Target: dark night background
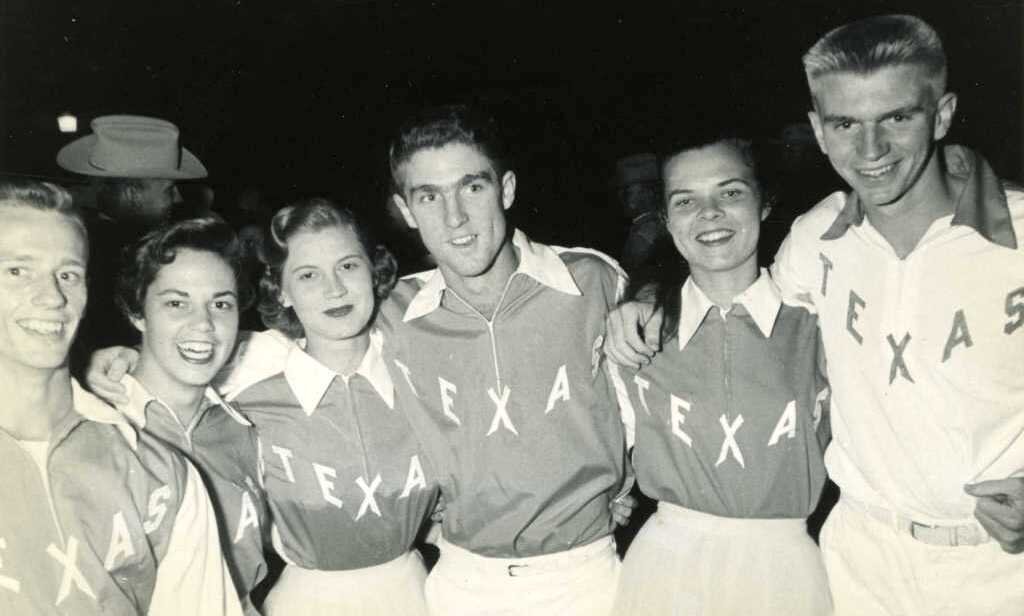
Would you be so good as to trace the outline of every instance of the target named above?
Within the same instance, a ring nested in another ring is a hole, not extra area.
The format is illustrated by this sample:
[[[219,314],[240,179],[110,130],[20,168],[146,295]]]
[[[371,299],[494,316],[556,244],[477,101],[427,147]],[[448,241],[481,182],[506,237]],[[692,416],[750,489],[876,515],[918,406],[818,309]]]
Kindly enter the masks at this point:
[[[54,162],[55,152],[72,137],[57,133],[55,117],[66,109],[78,115],[81,135],[95,115],[134,113],[167,118],[181,126],[183,144],[205,161],[217,196],[215,208],[229,215],[243,188],[258,188],[272,205],[297,194],[324,193],[379,216],[387,193],[385,143],[396,122],[422,104],[467,101],[482,103],[498,116],[511,140],[520,183],[514,221],[539,239],[565,245],[590,244],[617,253],[623,223],[608,183],[617,157],[657,146],[659,139],[710,123],[734,125],[749,133],[778,138],[783,125],[804,120],[809,103],[800,64],[800,54],[826,30],[855,18],[886,12],[912,12],[931,22],[943,36],[950,61],[950,87],[961,95],[958,118],[949,140],[978,146],[1004,177],[1024,177],[1022,103],[1024,9],[1020,1],[794,2],[611,2],[599,4],[531,1],[454,2],[347,0],[267,2],[217,0],[166,2],[4,0],[0,9],[1,171],[65,178]],[[815,177],[814,194],[792,199],[771,220],[767,235],[782,235],[791,216],[838,182],[820,156],[786,180]]]
[[[948,140],[981,149],[1002,177],[1024,180],[1024,6],[1022,1],[727,1],[575,3],[533,0],[477,2],[338,0],[281,1],[225,0],[163,2],[95,0],[0,0],[0,174],[25,174],[81,183],[55,166],[56,150],[76,136],[58,134],[55,117],[64,110],[77,114],[82,135],[93,117],[118,112],[166,117],[181,127],[183,144],[206,164],[216,196],[214,208],[232,219],[241,193],[258,188],[270,208],[298,195],[328,194],[384,223],[387,191],[386,141],[397,122],[421,105],[465,101],[483,104],[498,117],[510,139],[519,183],[512,221],[540,241],[599,247],[616,256],[626,227],[610,185],[616,158],[657,148],[663,139],[709,125],[733,126],[745,133],[778,140],[784,126],[805,120],[809,102],[799,56],[824,32],[847,21],[879,13],[909,12],[927,19],[943,36],[950,64],[950,89],[960,94],[957,118]],[[763,230],[764,255],[769,258],[793,217],[840,183],[816,148],[781,175],[784,199]],[[414,236],[390,236],[401,257]],[[623,535],[633,533],[650,509],[643,509]]]

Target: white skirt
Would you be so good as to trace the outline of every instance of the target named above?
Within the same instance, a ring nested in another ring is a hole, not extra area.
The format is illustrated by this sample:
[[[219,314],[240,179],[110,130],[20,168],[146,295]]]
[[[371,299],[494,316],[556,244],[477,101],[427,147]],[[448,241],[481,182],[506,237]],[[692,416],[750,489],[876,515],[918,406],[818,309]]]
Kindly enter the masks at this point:
[[[292,565],[287,566],[269,593],[263,608],[266,616],[425,616],[427,612],[424,596],[426,570],[419,552],[412,550],[397,558],[381,565],[352,570],[330,571],[306,569]]]
[[[822,616],[832,613],[829,589],[820,551],[808,534],[804,519],[744,519],[719,517],[661,502],[657,511],[642,527],[625,556],[614,613],[623,616],[643,615],[648,616],[730,616],[742,614],[801,616]]]

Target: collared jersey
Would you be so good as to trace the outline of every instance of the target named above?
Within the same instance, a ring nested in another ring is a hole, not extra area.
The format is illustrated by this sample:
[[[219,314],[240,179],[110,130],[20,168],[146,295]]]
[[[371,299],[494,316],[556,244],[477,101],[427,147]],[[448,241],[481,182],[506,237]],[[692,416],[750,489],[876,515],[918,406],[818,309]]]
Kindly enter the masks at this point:
[[[805,308],[784,305],[768,273],[763,271],[757,281],[736,298],[728,313],[716,307],[690,277],[683,285],[678,333],[652,361],[638,371],[615,366],[626,433],[636,432],[632,460],[641,491],[654,499],[724,517],[757,518],[804,518],[814,510],[826,479],[823,458],[825,431],[817,429],[828,387],[819,369],[817,321]]]
[[[613,532],[609,503],[628,486],[624,437],[613,386],[601,363],[606,315],[621,294],[625,279],[612,260],[593,250],[556,248],[532,242],[518,230],[512,239],[520,260],[491,319],[484,317],[447,289],[440,271],[434,270],[403,278],[380,308],[376,323],[388,342],[384,354],[395,380],[396,399],[411,395],[418,403],[408,405],[408,419],[439,470],[446,506],[443,531],[448,541],[483,556],[525,557],[558,552],[585,545]],[[257,379],[279,371],[293,344],[277,332],[248,334],[217,382],[230,399]],[[259,418],[243,407],[263,433]]]
[[[184,424],[170,407],[154,396],[136,379],[127,375],[122,382],[126,387],[129,403],[119,409],[138,428],[154,436],[186,456],[198,469],[213,503],[225,558],[239,597],[250,612],[256,613],[249,600],[250,593],[266,577],[267,565],[263,551],[264,540],[269,538],[266,501],[260,482],[261,475],[256,432],[251,423],[211,388],[206,389],[204,404],[188,425]]]
[[[832,441],[825,457],[829,473],[845,494],[927,524],[961,524],[973,521],[974,499],[963,492],[964,483],[1022,474],[1024,465],[1024,252],[1018,242],[1024,229],[1024,192],[1003,188],[985,160],[965,148],[950,146],[944,152],[949,178],[958,189],[955,214],[935,220],[910,254],[902,260],[869,221],[855,195],[833,194],[795,221],[790,234],[779,250],[773,272],[787,301],[801,302],[818,313],[832,386]]]
[[[206,495],[194,470],[185,459],[150,435],[136,432],[113,410],[74,383],[74,411],[53,432],[41,469],[27,447],[0,430],[0,454],[5,468],[0,473],[0,492],[5,495],[0,512],[0,613],[14,615],[54,614],[103,616],[182,613],[239,614],[237,601],[228,588],[213,522]]]
[[[372,332],[370,345],[357,371],[347,378],[330,371],[296,345],[289,345],[283,371],[243,390],[235,399],[259,431],[266,492],[274,521],[274,544],[285,561],[308,569],[345,570],[375,566],[392,560],[410,550],[420,528],[436,502],[438,479],[409,421],[408,405],[416,402],[395,395],[393,382],[382,354],[384,342],[379,332]]]
[[[391,329],[396,348],[396,388],[415,394],[425,407],[419,427],[444,469],[442,488],[446,505],[442,532],[448,541],[483,556],[522,557],[558,552],[587,544],[612,532],[609,504],[623,487],[627,461],[613,387],[600,361],[606,315],[622,289],[623,277],[607,257],[586,249],[559,249],[532,242],[518,230],[512,240],[519,257],[519,267],[509,279],[492,318],[484,317],[447,287],[438,269],[402,279],[382,307],[378,324]]]

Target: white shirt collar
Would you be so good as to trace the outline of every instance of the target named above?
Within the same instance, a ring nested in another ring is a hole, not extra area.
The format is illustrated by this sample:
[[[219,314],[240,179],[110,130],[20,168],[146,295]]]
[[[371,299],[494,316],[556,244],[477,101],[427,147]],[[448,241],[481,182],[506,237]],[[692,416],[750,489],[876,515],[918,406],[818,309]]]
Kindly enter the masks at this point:
[[[115,426],[121,433],[133,449],[137,449],[138,443],[138,438],[137,434],[130,424],[125,420],[124,416],[95,395],[84,390],[76,380],[72,378],[73,407],[78,414],[88,420]]]
[[[521,273],[552,289],[571,295],[578,296],[582,295],[571,274],[555,249],[546,245],[533,242],[521,231],[517,229],[513,232],[512,243],[517,252],[519,263],[513,275]],[[414,275],[425,282],[410,302],[402,320],[407,322],[431,313],[440,306],[443,293],[447,287],[446,282],[439,268]]]
[[[144,430],[146,423],[146,408],[150,402],[155,401],[168,410],[171,408],[156,396],[149,392],[147,388],[131,375],[126,374],[121,381],[127,391],[128,402],[123,405],[118,405],[117,409],[140,429]],[[226,412],[230,417],[243,426],[250,427],[254,425],[228,402],[212,387],[208,386],[203,393],[207,409],[211,406],[218,406]]]
[[[770,337],[782,303],[780,291],[765,268],[761,268],[759,276],[748,288],[734,298],[733,303],[743,305],[765,338]],[[684,283],[681,293],[681,303],[678,330],[679,350],[683,349],[702,324],[709,310],[716,306],[690,277]]]
[[[297,345],[290,349],[285,366],[284,375],[289,386],[307,416],[313,415],[324,395],[335,378],[342,378],[347,383],[348,379],[331,370],[312,357]],[[370,331],[370,343],[355,374],[359,374],[367,380],[389,408],[394,408],[394,386],[382,354],[383,336],[377,329]]]

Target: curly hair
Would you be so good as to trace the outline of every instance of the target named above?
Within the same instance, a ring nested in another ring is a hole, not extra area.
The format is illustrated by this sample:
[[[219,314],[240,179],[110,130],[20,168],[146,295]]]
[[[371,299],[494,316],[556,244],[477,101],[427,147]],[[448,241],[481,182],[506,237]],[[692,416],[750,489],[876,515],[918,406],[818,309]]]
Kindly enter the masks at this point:
[[[184,249],[211,252],[221,257],[233,271],[237,286],[239,311],[244,310],[251,302],[254,294],[245,276],[243,265],[243,249],[233,229],[219,217],[210,215],[198,218],[188,219],[161,227],[147,234],[125,249],[117,285],[116,303],[127,318],[140,318],[143,314],[146,294],[162,267],[173,262],[179,250]]]
[[[323,197],[314,197],[295,202],[279,210],[271,220],[269,232],[261,250],[260,260],[266,266],[260,281],[260,300],[258,308],[264,324],[269,328],[276,329],[293,338],[299,338],[305,335],[304,329],[293,308],[284,306],[281,301],[282,271],[289,252],[288,242],[298,233],[318,231],[326,228],[339,227],[352,229],[371,263],[374,294],[378,304],[389,295],[397,280],[397,262],[389,250],[382,244],[377,243],[366,226],[362,225],[351,210]]]

